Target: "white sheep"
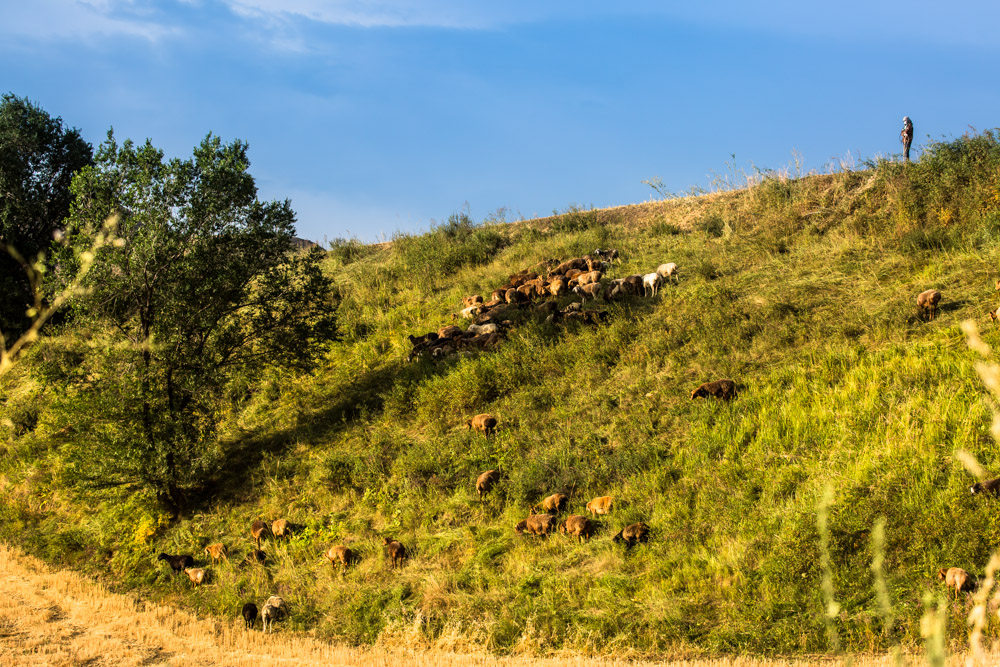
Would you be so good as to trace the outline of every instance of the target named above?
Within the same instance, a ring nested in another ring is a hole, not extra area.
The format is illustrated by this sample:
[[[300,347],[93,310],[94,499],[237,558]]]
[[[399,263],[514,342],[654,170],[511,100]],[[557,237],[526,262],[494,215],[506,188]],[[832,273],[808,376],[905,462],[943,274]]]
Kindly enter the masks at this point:
[[[477,335],[499,333],[499,325],[496,323],[490,322],[483,324],[470,324],[467,330],[468,333]]]
[[[477,305],[473,305],[465,308],[460,311],[460,316],[465,319],[474,319],[481,311],[481,307]]]
[[[676,280],[677,276],[677,265],[672,262],[662,264],[657,268],[656,273],[664,280]]]
[[[287,606],[284,600],[279,596],[271,596],[265,603],[261,612],[261,616],[264,627],[264,632],[268,631],[269,624],[273,633],[273,625],[275,621],[283,619],[287,613]]]
[[[659,273],[654,272],[643,276],[643,282],[644,296],[647,296],[647,289],[651,290],[651,296],[656,296],[657,289],[662,282],[662,278]]]

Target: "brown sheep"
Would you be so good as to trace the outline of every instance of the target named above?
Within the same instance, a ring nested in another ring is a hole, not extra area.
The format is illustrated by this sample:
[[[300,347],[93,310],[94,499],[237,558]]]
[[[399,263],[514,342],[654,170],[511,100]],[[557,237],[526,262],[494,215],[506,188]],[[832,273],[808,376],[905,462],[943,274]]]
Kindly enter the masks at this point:
[[[464,307],[479,305],[483,304],[484,300],[482,296],[478,295],[471,295],[462,298],[462,303]]]
[[[228,560],[228,554],[225,545],[221,543],[214,543],[206,546],[203,552],[209,555],[213,563],[216,564],[219,560],[224,559]]]
[[[522,521],[515,525],[515,532],[521,535],[525,533],[544,536],[553,533],[557,526],[556,518],[548,514],[532,514]]]
[[[449,325],[437,330],[438,339],[445,339],[462,335],[463,331],[460,327],[453,325]]]
[[[589,519],[583,516],[577,515],[570,515],[566,520],[559,524],[559,532],[565,534],[575,536],[579,542],[585,539],[589,541],[595,531],[595,524]]]
[[[293,525],[287,519],[281,518],[272,522],[271,529],[272,536],[277,539],[282,538],[288,539],[291,535],[293,530]]]
[[[643,287],[643,275],[634,274],[636,275],[631,275],[623,279],[623,285],[627,286],[628,293],[635,295],[637,295]]]
[[[928,316],[928,321],[933,321],[935,318],[938,304],[941,299],[942,293],[938,290],[932,288],[921,293],[917,297],[917,305],[923,315],[925,312]]]
[[[594,499],[587,503],[586,508],[592,515],[605,515],[609,513],[611,509],[613,501],[612,496],[601,496]]]
[[[600,282],[603,276],[602,272],[598,270],[593,270],[585,273],[582,273],[576,277],[576,285],[582,286]]]
[[[185,572],[194,586],[200,585],[205,581],[207,574],[206,570],[201,568],[185,568]]]
[[[546,314],[550,314],[558,311],[558,302],[550,300],[541,302],[535,306],[535,310],[542,313]]]
[[[250,533],[255,542],[257,549],[259,549],[261,540],[266,537],[270,530],[267,523],[259,519],[254,521],[251,527]]]
[[[588,268],[587,261],[582,258],[576,258],[574,259],[568,260],[556,266],[550,273],[564,275],[569,271],[574,269],[582,271]]]
[[[737,387],[735,382],[730,379],[723,379],[704,383],[695,389],[691,395],[692,399],[711,396],[723,400],[729,400],[735,398],[737,394]]]
[[[341,564],[342,569],[346,570],[348,566],[359,560],[358,556],[353,550],[346,546],[342,545],[335,545],[330,547],[324,555],[325,558],[330,561],[331,565]]]
[[[539,503],[534,505],[532,509],[540,507],[545,513],[552,514],[557,514],[565,510],[568,504],[568,496],[561,493],[555,493],[545,498]]]
[[[425,345],[438,339],[439,333],[431,332],[420,336],[407,335],[407,337],[412,346],[416,348],[422,345]]]
[[[954,599],[957,599],[959,593],[963,591],[972,592],[978,587],[978,580],[962,568],[952,567],[950,568],[941,568],[938,572],[938,579],[946,582],[947,587],[954,590]]]
[[[996,478],[982,482],[977,482],[970,487],[970,492],[975,495],[981,493],[989,493],[995,495],[1000,495],[1000,478]]]
[[[572,269],[567,271],[564,277],[567,282],[567,286],[571,286],[575,285],[578,277],[587,271],[580,269]]]
[[[466,429],[475,430],[489,436],[495,432],[498,422],[494,416],[486,413],[474,415],[474,417],[466,421]]]
[[[499,480],[500,476],[499,470],[495,469],[491,469],[480,474],[477,479],[476,488],[480,501],[482,501],[484,495],[488,493]]]
[[[384,537],[384,542],[386,554],[391,560],[391,565],[394,570],[398,566],[402,566],[403,562],[408,556],[407,550],[403,544],[389,537]]]
[[[998,321],[998,313],[1000,313],[1000,306],[992,311],[991,310],[988,314],[992,322],[997,323]]]
[[[597,300],[598,296],[602,296],[602,291],[600,283],[590,283],[583,285],[579,285],[573,288],[573,293],[580,295],[582,301],[586,301],[588,297],[593,300]]]
[[[501,302],[505,301],[506,288],[498,288],[491,293],[490,302]]]
[[[623,542],[629,549],[638,542],[645,543],[648,539],[649,533],[649,529],[648,525],[642,522],[638,522],[625,527],[612,538],[612,542]]]
[[[567,292],[567,281],[562,278],[555,278],[548,286],[549,293],[554,297],[559,297]]]

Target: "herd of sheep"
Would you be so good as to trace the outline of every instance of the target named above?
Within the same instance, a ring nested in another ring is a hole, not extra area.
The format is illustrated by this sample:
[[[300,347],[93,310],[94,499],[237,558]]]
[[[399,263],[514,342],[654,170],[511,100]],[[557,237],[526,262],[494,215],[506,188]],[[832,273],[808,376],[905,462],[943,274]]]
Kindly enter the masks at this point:
[[[663,263],[653,272],[610,279],[605,275],[618,257],[617,250],[597,250],[589,255],[565,261],[552,260],[510,276],[506,283],[492,292],[489,301],[478,295],[464,297],[461,310],[452,318],[471,321],[465,330],[453,324],[420,336],[407,336],[412,346],[409,361],[422,357],[436,359],[460,351],[485,350],[499,345],[510,328],[515,310],[534,310],[549,322],[578,321],[595,324],[606,320],[608,312],[582,309],[587,300],[609,302],[630,296],[655,296],[663,283],[678,281],[678,266],[672,262]],[[566,494],[554,493],[530,508],[529,515],[513,527],[517,534],[545,537],[557,532],[586,541],[598,532],[596,517],[610,514],[615,504],[613,496],[596,497],[585,505],[589,516],[570,514],[560,521],[558,517],[566,511],[570,500]],[[269,536],[275,539],[287,538],[295,527],[284,518],[269,523],[256,519],[249,529],[254,545],[241,564],[264,564],[267,558],[260,541]],[[244,603],[241,613],[247,628],[253,628],[259,614],[265,631],[273,630],[274,623],[288,615],[288,604],[278,595],[269,596],[260,610],[253,602]],[[207,581],[208,570],[195,566],[193,556],[160,554],[157,559],[166,561],[176,575],[183,571],[195,587]],[[731,378],[702,383],[692,391],[691,398],[735,399],[740,388]],[[629,548],[648,540],[651,528],[642,521],[625,526],[610,539]],[[975,589],[976,579],[960,568],[941,569],[938,577],[956,592]],[[360,554],[344,544],[330,546],[322,556],[343,571],[360,560]],[[393,569],[403,566],[410,552],[396,539],[384,537],[384,553]],[[930,320],[934,320],[942,292],[933,288],[917,295],[918,310]],[[480,413],[466,421],[465,426],[490,438],[499,427],[496,416]],[[478,475],[475,486],[481,503],[503,478],[499,470],[492,469]],[[229,555],[223,543],[213,543],[203,549],[214,565]],[[1000,478],[973,485],[972,493],[986,492],[1000,495]],[[580,297],[560,308],[557,300],[570,295]],[[997,322],[999,309],[989,314]]]

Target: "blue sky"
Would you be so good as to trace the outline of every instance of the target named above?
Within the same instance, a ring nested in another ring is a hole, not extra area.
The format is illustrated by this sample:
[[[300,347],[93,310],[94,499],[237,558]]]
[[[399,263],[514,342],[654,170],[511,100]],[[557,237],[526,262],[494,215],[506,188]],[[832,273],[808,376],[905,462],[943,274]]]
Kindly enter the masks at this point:
[[[654,193],[641,181],[658,176],[675,193],[706,186],[735,167],[783,168],[800,155],[805,169],[822,169],[833,160],[851,156],[857,160],[900,152],[898,134],[904,113],[914,118],[917,148],[927,140],[1000,126],[1000,3],[966,2],[808,2],[632,2],[504,1],[194,0],[148,3],[124,0],[0,0],[0,90],[29,98],[99,143],[112,125],[118,138],[150,139],[172,156],[185,156],[209,132],[247,141],[262,198],[291,198],[301,236],[318,240],[352,236],[373,241],[420,229],[466,207],[476,220],[506,207],[508,219],[548,214],[571,204],[605,206],[644,201]]]

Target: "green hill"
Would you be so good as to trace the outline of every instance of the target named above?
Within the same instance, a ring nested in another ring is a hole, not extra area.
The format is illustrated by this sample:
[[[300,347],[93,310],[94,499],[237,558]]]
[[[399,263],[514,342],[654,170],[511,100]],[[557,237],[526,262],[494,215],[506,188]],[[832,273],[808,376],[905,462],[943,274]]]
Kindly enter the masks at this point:
[[[230,460],[215,497],[199,512],[176,520],[157,514],[147,497],[72,493],[63,483],[59,415],[48,409],[53,394],[31,371],[47,343],[38,344],[2,385],[5,441],[0,464],[0,535],[42,557],[102,574],[122,587],[232,618],[242,602],[279,592],[293,605],[289,626],[344,641],[483,646],[489,650],[663,656],[727,653],[867,652],[920,643],[920,618],[944,588],[934,577],[939,567],[959,566],[980,575],[1000,538],[999,501],[967,492],[974,479],[954,455],[967,450],[990,472],[1000,473],[1000,452],[990,435],[991,411],[959,323],[975,317],[988,344],[999,338],[987,315],[998,303],[993,283],[1000,275],[1000,135],[987,133],[932,145],[913,165],[879,161],[862,170],[789,179],[769,174],[742,190],[604,210],[575,210],[538,221],[474,223],[459,215],[422,236],[402,236],[378,247],[338,241],[324,265],[339,290],[341,341],[331,341],[322,367],[307,376],[273,371],[263,385],[234,398],[225,438]],[[656,297],[585,304],[609,312],[603,324],[549,323],[529,309],[517,314],[503,343],[488,351],[408,362],[408,336],[450,325],[464,295],[488,295],[511,274],[548,260],[576,258],[597,248],[618,248],[609,278],[649,272],[668,260],[681,267],[678,284],[663,286]],[[590,498],[612,494],[617,504],[596,538],[583,544],[559,534],[546,540],[517,535],[513,528],[544,495],[569,493],[570,512],[583,514]],[[157,552],[196,554],[217,540],[228,544],[231,559],[212,569],[212,584],[194,589],[155,560]],[[286,543],[266,542],[267,566],[238,566],[252,546],[248,527],[255,518],[287,518],[301,527]],[[689,398],[701,381],[734,377],[744,388],[732,403]],[[624,524],[642,520],[653,529],[649,543],[628,550],[609,539]],[[359,550],[362,561],[342,576],[321,555],[337,542]],[[406,566],[393,572],[382,554],[382,536],[396,537],[412,551]],[[933,323],[919,317],[915,295],[931,287],[945,295]],[[499,416],[499,432],[490,438],[464,429],[465,420],[482,411]],[[482,504],[475,494],[476,475],[498,467],[504,478]],[[963,643],[967,602],[949,606],[951,641]],[[823,557],[828,556],[837,611],[827,623]],[[884,579],[872,573],[875,552],[884,554]],[[884,548],[872,535],[884,519]]]

